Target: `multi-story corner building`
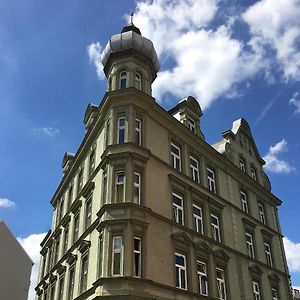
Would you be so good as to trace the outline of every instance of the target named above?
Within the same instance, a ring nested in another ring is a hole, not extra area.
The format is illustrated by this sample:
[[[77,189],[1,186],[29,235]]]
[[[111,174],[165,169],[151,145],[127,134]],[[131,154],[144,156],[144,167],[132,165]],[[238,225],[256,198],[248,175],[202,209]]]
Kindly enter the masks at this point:
[[[0,219],[0,300],[26,300],[28,296],[29,289],[30,283],[30,279],[31,271],[33,263],[31,259],[3,221]]]
[[[151,86],[159,69],[159,63],[152,42],[142,36],[138,28],[131,23],[109,41],[101,57],[107,79],[107,90],[99,106],[90,104],[84,115],[86,134],[76,154],[65,153],[62,164],[64,176],[51,201],[54,208],[52,228],[42,243],[42,257],[37,288],[37,300],[103,299],[222,299],[232,300],[291,299],[288,270],[284,251],[277,210],[282,202],[271,193],[271,185],[263,169],[264,162],[259,153],[247,122],[243,118],[234,122],[232,129],[223,133],[223,140],[211,146],[206,142],[200,126],[201,108],[195,99],[189,96],[169,111],[164,110],[151,95]]]

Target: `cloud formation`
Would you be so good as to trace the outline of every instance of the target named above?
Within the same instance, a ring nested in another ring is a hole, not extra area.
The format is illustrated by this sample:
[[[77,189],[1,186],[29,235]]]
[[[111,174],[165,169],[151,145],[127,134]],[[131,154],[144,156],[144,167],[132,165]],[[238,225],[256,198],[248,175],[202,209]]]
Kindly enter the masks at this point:
[[[295,243],[287,238],[285,237],[284,236],[283,241],[285,250],[288,264],[289,268],[289,271],[294,272],[300,272],[300,243]]]
[[[15,202],[12,201],[6,198],[0,198],[0,208],[11,208],[16,206]]]
[[[47,136],[52,138],[58,136],[60,134],[60,130],[58,128],[50,127],[43,127],[39,128],[35,128],[34,131],[35,132],[40,133]]]
[[[284,139],[279,142],[273,146],[270,147],[268,152],[263,158],[266,162],[265,169],[271,172],[276,173],[289,173],[296,170],[295,169],[289,162],[279,159],[278,157],[279,155],[288,151],[288,145],[287,141]]]
[[[295,108],[295,113],[300,113],[300,99],[298,99],[299,94],[297,91],[296,94],[295,92],[289,102],[289,104],[295,106],[296,110]]]
[[[36,287],[38,276],[39,267],[40,259],[40,251],[41,249],[40,244],[44,238],[46,234],[47,233],[41,233],[39,234],[33,234],[28,236],[24,238],[18,238],[18,240],[32,260],[33,260],[34,264],[32,270],[30,282],[31,280],[31,282],[29,290],[28,300],[34,300],[35,298],[35,292],[34,288]]]
[[[101,44],[98,42],[94,43],[91,43],[91,44],[87,46],[87,52],[89,57],[90,63],[93,63],[96,68],[98,78],[101,80],[105,78],[105,75],[103,71],[103,67],[101,61],[101,55],[103,50]]]

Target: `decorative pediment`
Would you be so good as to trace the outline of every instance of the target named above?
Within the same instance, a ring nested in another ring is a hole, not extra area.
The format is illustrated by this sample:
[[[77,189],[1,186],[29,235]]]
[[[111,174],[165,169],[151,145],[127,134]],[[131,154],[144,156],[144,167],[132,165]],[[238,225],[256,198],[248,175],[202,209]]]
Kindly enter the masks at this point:
[[[49,278],[49,282],[52,283],[56,281],[57,279],[57,275],[54,275],[52,272]]]
[[[60,264],[57,269],[57,273],[60,275],[64,273],[66,269],[66,266],[64,266],[61,264]]]
[[[206,253],[213,253],[213,250],[211,246],[205,241],[200,241],[196,243],[195,246],[197,249]]]
[[[91,194],[93,191],[95,187],[95,183],[92,181],[90,182],[86,185],[84,187],[82,190],[82,196],[86,198],[88,198]]]
[[[250,220],[246,218],[242,218],[242,220],[244,224],[244,226],[252,230],[254,230],[256,226],[256,224],[251,221]]]
[[[228,261],[230,258],[230,257],[226,252],[225,250],[221,249],[216,249],[213,253],[215,257],[216,257],[224,261]]]
[[[273,236],[274,235],[270,232],[264,229],[261,229],[262,234],[264,237],[265,238],[271,240]]]
[[[82,240],[80,244],[79,245],[78,250],[82,253],[83,253],[90,247],[91,243],[91,242],[86,240]]]
[[[275,283],[278,283],[280,281],[280,277],[274,272],[271,272],[268,276],[270,280],[271,281]]]
[[[76,213],[82,204],[82,201],[80,199],[76,199],[78,200],[75,200],[71,206],[71,211],[72,213]]]
[[[249,266],[249,270],[252,274],[256,275],[260,275],[259,276],[263,274],[263,271],[260,266],[256,264],[251,264],[253,265]]]
[[[62,163],[62,168],[66,168],[64,167],[66,166],[68,162],[72,162],[74,159],[75,155],[72,153],[68,152],[67,151],[64,155]]]
[[[43,291],[38,285],[35,289],[36,293],[38,296],[42,294],[43,292]]]
[[[193,240],[191,238],[187,233],[183,232],[179,232],[175,233],[171,235],[174,241],[175,239],[178,242],[182,242],[180,243],[191,245],[193,244]]]
[[[67,258],[66,262],[70,265],[72,265],[77,259],[77,255],[75,255],[71,253],[70,253]]]

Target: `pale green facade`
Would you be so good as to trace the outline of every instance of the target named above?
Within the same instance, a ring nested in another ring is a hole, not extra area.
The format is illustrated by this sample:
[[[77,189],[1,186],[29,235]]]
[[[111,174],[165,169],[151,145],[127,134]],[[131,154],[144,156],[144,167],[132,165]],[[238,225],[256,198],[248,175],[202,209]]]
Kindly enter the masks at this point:
[[[262,168],[264,162],[259,155],[248,125],[244,119],[235,121],[232,129],[223,133],[224,140],[212,146],[206,143],[200,128],[201,109],[194,97],[188,97],[168,112],[157,104],[151,94],[151,86],[159,67],[153,46],[137,32],[136,26],[128,25],[122,34],[113,37],[103,60],[108,83],[107,91],[100,105],[89,105],[85,115],[86,135],[76,154],[66,153],[63,162],[64,176],[51,201],[54,208],[52,227],[42,244],[40,273],[36,290],[38,300],[95,299],[240,299],[291,299],[289,277],[278,219],[277,208],[282,202],[270,192],[270,183]],[[127,39],[130,43],[125,47],[119,45]]]

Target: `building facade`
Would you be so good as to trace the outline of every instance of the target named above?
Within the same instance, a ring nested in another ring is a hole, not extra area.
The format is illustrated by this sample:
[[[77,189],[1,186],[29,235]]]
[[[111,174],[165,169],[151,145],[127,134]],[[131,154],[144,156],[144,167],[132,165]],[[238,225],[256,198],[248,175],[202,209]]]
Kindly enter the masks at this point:
[[[87,108],[84,119],[86,134],[76,154],[66,153],[62,164],[64,176],[51,201],[54,209],[52,227],[42,243],[40,272],[36,291],[38,300],[105,299],[221,299],[225,300],[256,299],[291,299],[288,270],[284,251],[277,210],[282,202],[271,193],[271,185],[263,169],[264,162],[259,153],[247,122],[243,119],[235,121],[231,130],[225,131],[221,141],[213,145],[207,143],[201,130],[200,119],[202,112],[198,102],[190,96],[180,102],[169,111],[164,110],[151,95],[151,86],[159,69],[159,63],[152,42],[142,36],[138,28],[131,24],[110,39],[102,55],[102,61],[107,79],[107,91],[99,106],[91,104]]]
[[[10,231],[4,222],[0,220],[0,299],[6,300],[15,299],[22,300],[26,300],[28,296],[29,289],[30,283],[30,279],[31,271],[33,263],[31,259],[25,251],[18,241]]]

